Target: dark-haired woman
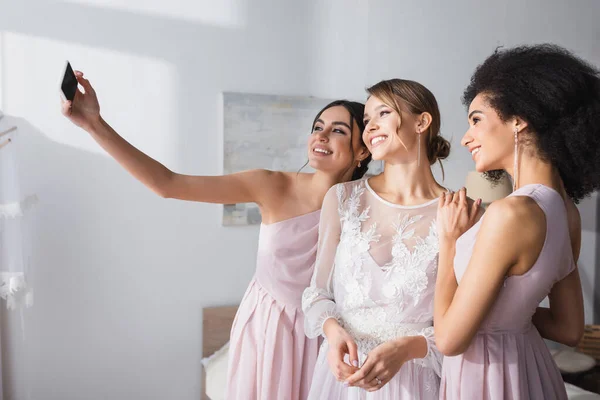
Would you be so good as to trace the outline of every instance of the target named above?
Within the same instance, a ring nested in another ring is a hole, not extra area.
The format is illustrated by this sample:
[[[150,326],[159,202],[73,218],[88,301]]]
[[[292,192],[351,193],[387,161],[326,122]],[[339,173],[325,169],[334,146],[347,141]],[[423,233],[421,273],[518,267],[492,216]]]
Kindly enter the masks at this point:
[[[320,210],[325,192],[336,183],[360,178],[367,171],[370,155],[361,139],[364,104],[341,100],[329,104],[316,116],[308,142],[308,156],[310,165],[317,171],[313,174],[255,170],[222,176],[189,176],[175,173],[130,145],[101,118],[95,91],[80,71],[75,74],[86,93],[77,91],[73,102],[63,102],[63,113],[74,123],[84,129],[133,176],[162,197],[193,201],[228,204],[254,201],[259,205],[263,220],[261,225],[256,273],[241,303],[232,328],[230,341],[227,392],[227,399],[280,399],[303,400],[307,396],[318,351],[318,341],[306,338],[303,331],[303,316],[301,310],[301,293],[309,283],[315,258]]]
[[[506,171],[514,181],[514,192],[506,198],[493,203],[479,222],[467,203],[464,189],[453,195],[445,195],[439,206],[440,261],[435,296],[435,335],[438,348],[446,355],[443,366],[441,399],[566,399],[566,391],[560,374],[542,337],[574,347],[582,337],[584,321],[582,291],[577,266],[581,240],[581,222],[575,203],[600,187],[600,82],[598,70],[561,48],[553,45],[537,45],[498,50],[477,68],[464,94],[470,127],[461,142],[471,153],[478,171],[487,173],[493,180]],[[538,305],[547,295],[551,301],[548,309]]]

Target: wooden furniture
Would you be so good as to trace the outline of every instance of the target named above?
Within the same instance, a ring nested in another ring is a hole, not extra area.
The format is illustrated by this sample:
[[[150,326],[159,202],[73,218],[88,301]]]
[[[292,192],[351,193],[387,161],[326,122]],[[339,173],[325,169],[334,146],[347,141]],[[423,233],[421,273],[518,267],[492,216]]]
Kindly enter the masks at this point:
[[[596,359],[597,363],[600,363],[600,325],[586,325],[583,338],[577,346],[576,350],[580,352],[591,356]]]
[[[229,341],[232,324],[239,306],[224,306],[222,307],[214,307],[204,308],[202,313],[203,327],[203,332],[202,357],[208,357],[223,346]],[[201,376],[203,390],[202,395],[202,400],[210,400],[205,391],[206,385],[206,374],[203,367]]]

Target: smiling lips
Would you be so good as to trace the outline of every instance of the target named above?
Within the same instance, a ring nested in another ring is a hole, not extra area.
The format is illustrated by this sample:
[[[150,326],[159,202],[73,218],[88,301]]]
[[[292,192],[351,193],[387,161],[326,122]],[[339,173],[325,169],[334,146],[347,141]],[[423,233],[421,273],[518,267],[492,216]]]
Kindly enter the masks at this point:
[[[383,135],[379,135],[375,136],[370,139],[370,143],[372,147],[373,148],[385,141],[388,137],[389,136]]]
[[[315,153],[321,155],[331,155],[333,152],[322,147],[317,147],[313,148],[313,153]]]
[[[375,136],[370,139],[370,143],[372,147],[373,148],[385,141],[388,137],[385,135],[377,135],[379,136]],[[478,154],[479,153],[481,148],[480,147],[476,147],[470,150],[473,159],[475,158],[476,154]],[[315,151],[317,150],[316,148]]]

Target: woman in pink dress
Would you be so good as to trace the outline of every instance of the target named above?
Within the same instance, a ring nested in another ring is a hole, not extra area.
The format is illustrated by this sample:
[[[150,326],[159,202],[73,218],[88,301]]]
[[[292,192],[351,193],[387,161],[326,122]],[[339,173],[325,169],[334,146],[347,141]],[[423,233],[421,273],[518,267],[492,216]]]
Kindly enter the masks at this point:
[[[383,174],[368,179],[338,184],[326,194],[322,209],[318,253],[312,282],[303,295],[303,306],[306,316],[306,334],[310,337],[322,336],[326,339],[320,351],[309,396],[309,400],[437,400],[442,357],[436,348],[433,336],[433,298],[439,245],[435,221],[439,196],[446,191],[434,178],[430,165],[449,156],[450,144],[440,134],[440,115],[435,96],[422,85],[413,81],[393,79],[383,81],[368,89],[369,97],[365,107],[365,129],[363,138],[374,158],[386,161]]]
[[[259,205],[262,216],[256,273],[241,303],[231,331],[227,395],[227,399],[275,399],[304,400],[307,395],[318,350],[318,342],[305,337],[303,330],[304,322],[301,307],[301,293],[309,283],[315,258],[320,210],[325,193],[334,184],[362,177],[367,170],[371,156],[361,139],[364,104],[340,100],[327,105],[315,118],[308,141],[309,165],[315,169],[316,173],[293,173],[263,170],[254,170],[222,176],[193,176],[178,174],[133,147],[102,119],[95,91],[81,72],[75,73],[86,93],[78,91],[73,102],[63,102],[63,115],[85,130],[132,175],[160,196],[192,201],[227,204],[253,202]]]
[[[505,172],[512,176],[515,191],[506,198],[492,203],[482,218],[477,221],[477,203],[468,205],[465,189],[443,198],[439,203],[438,222],[440,241],[440,257],[435,297],[435,337],[438,348],[445,354],[440,392],[442,399],[480,399],[484,400],[519,399],[567,399],[565,386],[543,338],[574,346],[582,337],[584,320],[582,292],[577,264],[581,241],[581,221],[575,203],[600,187],[600,78],[596,69],[558,46],[538,45],[498,50],[477,68],[464,94],[470,126],[461,143],[469,149],[478,172],[486,172],[492,180]],[[550,300],[549,309],[538,305],[547,295]]]

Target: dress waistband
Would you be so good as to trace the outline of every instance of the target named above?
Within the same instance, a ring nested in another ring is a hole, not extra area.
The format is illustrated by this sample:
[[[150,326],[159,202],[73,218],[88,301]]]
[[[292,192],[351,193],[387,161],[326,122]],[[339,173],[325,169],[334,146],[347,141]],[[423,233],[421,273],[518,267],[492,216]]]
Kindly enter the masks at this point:
[[[366,354],[376,347],[385,342],[401,337],[423,335],[427,329],[433,327],[432,321],[420,323],[387,322],[379,320],[374,321],[369,318],[362,318],[358,315],[355,316],[341,315],[341,324],[356,342],[359,352]]]

